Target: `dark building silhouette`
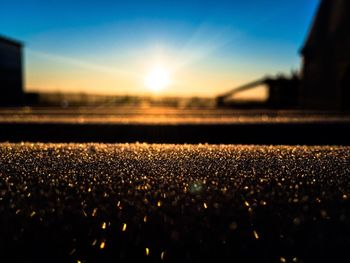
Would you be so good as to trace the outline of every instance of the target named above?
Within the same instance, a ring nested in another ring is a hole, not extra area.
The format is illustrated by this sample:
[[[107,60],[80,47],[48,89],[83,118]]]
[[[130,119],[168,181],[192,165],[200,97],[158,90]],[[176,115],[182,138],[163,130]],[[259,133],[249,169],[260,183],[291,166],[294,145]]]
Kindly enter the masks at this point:
[[[340,110],[345,109],[350,109],[350,11],[350,0],[322,0],[307,40],[301,52],[303,57],[302,80],[302,84],[300,88],[300,104],[303,108],[330,109]]]
[[[24,102],[23,82],[22,59],[22,44],[18,42],[5,38],[0,36],[0,106],[13,106],[20,105]]]
[[[268,88],[268,100],[264,107],[273,108],[292,108],[326,110],[350,110],[350,0],[322,0],[301,53],[303,58],[301,74],[299,78],[293,75],[291,78],[282,77],[262,79],[237,88],[217,97],[217,106],[234,105],[236,104],[226,103],[231,96],[239,92],[256,87],[258,85],[265,84]]]

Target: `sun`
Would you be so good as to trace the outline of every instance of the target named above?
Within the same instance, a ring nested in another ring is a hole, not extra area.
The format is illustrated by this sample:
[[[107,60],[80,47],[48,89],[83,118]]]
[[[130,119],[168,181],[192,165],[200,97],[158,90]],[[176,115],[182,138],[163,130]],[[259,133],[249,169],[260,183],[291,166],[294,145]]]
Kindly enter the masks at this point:
[[[150,90],[154,92],[159,92],[163,90],[168,87],[171,81],[170,78],[170,74],[168,70],[167,71],[164,67],[158,66],[152,69],[146,76],[144,82],[145,86]]]

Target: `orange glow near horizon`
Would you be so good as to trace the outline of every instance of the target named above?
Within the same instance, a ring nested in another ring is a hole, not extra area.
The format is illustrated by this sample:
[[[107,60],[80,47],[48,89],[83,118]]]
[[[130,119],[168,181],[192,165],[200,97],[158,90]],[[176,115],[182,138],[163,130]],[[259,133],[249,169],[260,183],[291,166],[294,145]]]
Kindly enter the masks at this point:
[[[195,63],[196,58],[190,59],[187,53],[180,55],[172,50],[157,50],[153,53],[143,52],[133,59],[110,60],[100,63],[96,60],[74,58],[29,50],[26,62],[26,90],[36,92],[82,93],[108,95],[156,95],[176,97],[212,97],[252,80],[260,73],[253,70],[248,73],[224,64],[218,69],[218,65],[209,60],[204,56],[203,60],[208,63]],[[256,89],[248,92],[245,97],[261,100],[266,96],[263,90]]]

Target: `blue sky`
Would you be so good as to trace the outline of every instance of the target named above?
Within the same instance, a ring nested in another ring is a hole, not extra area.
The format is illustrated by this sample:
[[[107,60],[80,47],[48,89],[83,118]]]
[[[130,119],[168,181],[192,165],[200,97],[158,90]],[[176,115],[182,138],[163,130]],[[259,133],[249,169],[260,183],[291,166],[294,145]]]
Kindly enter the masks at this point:
[[[168,1],[164,0],[132,1],[80,1],[54,0],[38,1],[0,0],[0,34],[21,40],[25,43],[26,89],[31,90],[58,91],[80,91],[96,93],[126,93],[131,94],[147,92],[143,84],[143,79],[154,66],[159,64],[170,72],[172,83],[163,94],[203,95],[209,96],[248,81],[270,74],[275,74],[299,68],[300,60],[298,52],[304,41],[319,0],[303,0],[285,1],[279,0],[211,1],[207,0],[197,1]]]

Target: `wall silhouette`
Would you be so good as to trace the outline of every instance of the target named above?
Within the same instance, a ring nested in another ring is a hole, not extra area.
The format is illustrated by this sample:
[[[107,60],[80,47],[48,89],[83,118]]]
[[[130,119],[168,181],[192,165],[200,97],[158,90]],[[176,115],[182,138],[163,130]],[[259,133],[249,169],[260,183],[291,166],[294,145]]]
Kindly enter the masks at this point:
[[[0,106],[15,106],[23,104],[24,97],[23,88],[22,56],[22,44],[20,43],[0,36]]]
[[[349,82],[350,68],[350,0],[323,0],[315,17],[311,30],[304,46],[301,52],[303,57],[302,80],[302,84],[300,87],[300,105],[304,108],[345,110],[350,108],[350,99],[349,92],[350,86]]]

